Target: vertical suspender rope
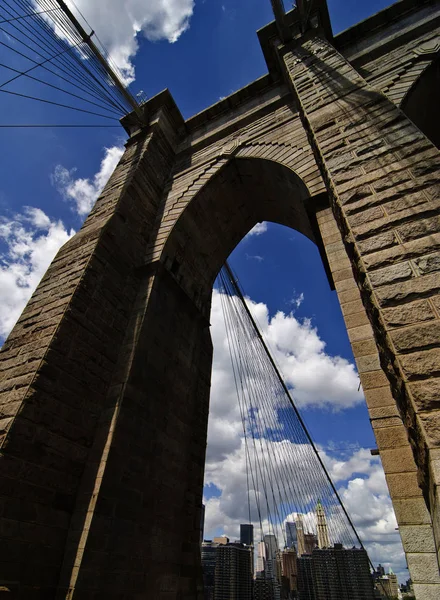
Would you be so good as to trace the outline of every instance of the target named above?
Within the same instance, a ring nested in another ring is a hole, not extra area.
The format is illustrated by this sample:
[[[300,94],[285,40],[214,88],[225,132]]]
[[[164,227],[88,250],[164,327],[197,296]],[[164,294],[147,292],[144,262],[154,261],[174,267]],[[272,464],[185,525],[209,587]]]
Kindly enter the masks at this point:
[[[326,468],[312,439],[298,410],[292,399],[289,391],[280,372],[256,323],[247,305],[245,300],[228,263],[226,262],[224,267],[236,293],[242,304],[253,326],[258,337],[284,391],[286,394],[298,420],[302,427],[310,444],[331,487],[362,549],[364,549],[363,544],[346,509],[338,492],[330,477]]]

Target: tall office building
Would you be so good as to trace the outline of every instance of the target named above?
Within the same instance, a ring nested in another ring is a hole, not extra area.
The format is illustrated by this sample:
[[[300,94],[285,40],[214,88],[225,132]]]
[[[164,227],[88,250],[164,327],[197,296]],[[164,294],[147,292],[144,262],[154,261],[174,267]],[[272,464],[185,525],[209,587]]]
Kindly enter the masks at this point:
[[[297,570],[298,600],[316,600],[315,592],[315,588],[313,576],[312,560],[312,556],[304,554],[297,559]]]
[[[251,564],[253,559],[252,555],[251,548],[239,543],[231,543],[224,545],[219,545],[217,548],[215,572],[215,583],[214,600],[252,600],[252,571]]]
[[[279,583],[276,579],[267,579],[263,577],[257,577],[254,581],[254,591],[253,600],[281,600],[281,587]]]
[[[286,521],[285,525],[286,533],[286,545],[288,549],[292,548],[293,547],[297,548],[297,531],[295,522],[291,521]]]
[[[399,587],[397,577],[390,568],[389,574],[385,574],[383,567],[383,575],[381,572],[380,576],[375,578],[375,582],[376,588],[380,594],[382,598],[397,598],[399,593]]]
[[[244,544],[248,546],[253,546],[254,541],[253,532],[254,529],[252,524],[241,524],[240,527],[240,543]]]
[[[330,548],[330,542],[328,533],[328,529],[326,516],[324,508],[319,500],[318,501],[316,509],[317,527],[318,547],[322,549],[323,548]]]
[[[297,554],[295,548],[290,548],[282,552],[282,586],[284,594],[284,597],[289,598],[297,589]]]
[[[257,577],[259,573],[265,573],[266,567],[267,556],[267,552],[266,545],[264,541],[262,541],[258,543],[257,548],[257,558],[256,569]]]
[[[278,579],[277,575],[278,575],[277,561],[278,545],[276,536],[272,534],[266,534],[263,539],[266,546],[266,551],[267,555],[266,560],[266,566],[265,570],[267,578],[271,578]]]
[[[318,539],[316,535],[312,533],[308,533],[304,534],[304,541],[305,553],[307,554],[311,554],[313,550],[317,547],[318,547]]]
[[[296,518],[295,523],[296,523],[297,541],[297,553],[299,557],[306,553],[304,534],[303,515],[299,513]]]
[[[216,557],[218,545],[210,540],[206,540],[202,542],[201,551],[202,570],[203,574],[204,592],[204,600],[214,600],[215,580]]]
[[[365,550],[356,548],[346,549],[340,544],[335,544],[333,548],[315,548],[312,553],[311,559],[314,589],[314,600],[374,600],[374,595],[373,579],[370,571],[368,557]],[[299,600],[304,600],[301,594]]]

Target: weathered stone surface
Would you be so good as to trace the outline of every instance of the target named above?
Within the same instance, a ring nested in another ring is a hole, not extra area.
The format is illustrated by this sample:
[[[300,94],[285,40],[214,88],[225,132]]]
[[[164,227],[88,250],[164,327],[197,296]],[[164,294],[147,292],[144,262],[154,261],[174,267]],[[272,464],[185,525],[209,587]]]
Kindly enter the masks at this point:
[[[422,524],[431,525],[431,518],[424,500],[421,496],[418,498],[398,499],[392,504],[395,512],[397,521],[401,525],[410,525],[414,524],[417,525]]]
[[[428,379],[430,380],[410,384],[410,390],[417,405],[420,410],[425,410],[440,409],[440,379]]]
[[[380,449],[394,448],[405,447],[408,445],[408,440],[405,428],[402,424],[400,425],[396,425],[392,427],[380,429],[375,431],[375,435]]]
[[[385,385],[385,386],[368,390],[364,390],[366,401],[368,408],[371,409],[378,407],[391,406],[395,406],[395,401],[391,393],[389,385]]]
[[[440,217],[438,216],[411,222],[405,225],[401,225],[397,230],[403,242],[406,242],[423,236],[427,236],[435,233],[440,232]]]
[[[382,306],[384,307],[414,300],[425,296],[434,296],[440,292],[440,277],[436,274],[431,274],[414,278],[408,281],[404,281],[400,283],[383,287],[377,291],[377,296]]]
[[[369,390],[369,389],[382,387],[388,384],[388,381],[384,372],[380,369],[378,370],[360,374],[363,390]]]
[[[427,445],[430,447],[436,448],[440,447],[440,410],[432,410],[429,412],[418,413],[418,417],[425,433]]]
[[[415,596],[418,600],[420,598],[424,600],[438,600],[438,584],[434,583],[433,584],[415,583],[413,586]]]
[[[359,247],[362,254],[366,255],[370,253],[374,252],[378,250],[382,250],[398,243],[398,241],[393,231],[387,231],[387,232],[380,234],[368,239],[359,242]]]
[[[418,498],[420,495],[420,489],[417,480],[416,472],[407,473],[389,474],[387,476],[387,483],[391,494],[393,498],[411,498],[413,497]]]
[[[414,241],[403,244],[399,244],[385,250],[381,248],[380,251],[375,252],[364,257],[364,263],[368,269],[384,267],[395,263],[406,258],[416,258],[414,262],[417,266],[419,261],[423,261],[429,258],[417,258],[440,247],[440,234],[435,234],[427,237],[421,238]],[[422,273],[421,268],[418,272]]]
[[[361,357],[372,354],[377,353],[377,348],[376,343],[374,339],[370,339],[352,343],[352,350],[355,357]]]
[[[435,546],[433,536],[432,527],[429,525],[404,525],[399,528],[399,531],[405,552],[412,553],[417,553],[426,552],[435,553]]]
[[[437,557],[435,553],[407,553],[407,557],[408,567],[418,583],[433,583],[440,584],[440,577],[438,567]]]
[[[407,352],[421,349],[425,347],[440,346],[440,321],[419,325],[403,329],[399,329],[391,334],[391,338],[398,352]]]
[[[375,271],[369,273],[370,281],[373,286],[378,287],[394,282],[401,281],[408,279],[414,276],[413,272],[409,263],[401,263]]]
[[[380,369],[380,364],[379,357],[376,350],[373,354],[355,358],[359,374],[360,373],[364,373],[374,371]]]
[[[369,320],[367,315],[363,309],[362,311],[352,314],[346,315],[344,320],[347,327],[351,330],[355,328],[369,324]]]
[[[382,313],[386,324],[390,327],[396,327],[414,324],[415,323],[421,323],[425,321],[430,321],[436,318],[433,309],[428,300],[422,300],[399,306],[395,308],[384,309]]]
[[[424,274],[434,272],[440,270],[440,253],[434,253],[436,254],[431,254],[425,257],[420,258],[413,260],[420,274]]]
[[[389,474],[407,472],[416,472],[417,468],[415,464],[413,454],[411,449],[408,445],[397,449],[385,449],[380,451],[380,456],[385,473]]]
[[[440,375],[440,349],[436,348],[431,350],[427,350],[423,352],[417,352],[407,355],[402,356],[401,361],[405,375],[409,379],[422,378],[426,378]]]

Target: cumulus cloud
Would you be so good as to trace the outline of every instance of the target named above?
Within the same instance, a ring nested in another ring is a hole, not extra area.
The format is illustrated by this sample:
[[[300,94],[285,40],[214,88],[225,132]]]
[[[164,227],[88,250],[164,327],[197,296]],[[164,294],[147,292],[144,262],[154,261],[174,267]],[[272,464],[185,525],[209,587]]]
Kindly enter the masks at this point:
[[[77,214],[83,217],[89,213],[103,188],[119,161],[124,151],[122,147],[115,146],[105,149],[104,157],[101,162],[99,171],[90,179],[86,178],[75,177],[77,168],[69,169],[61,165],[56,166],[51,177],[52,183],[62,195],[64,199],[73,204],[73,208]]]
[[[59,248],[74,234],[73,230],[68,231],[60,220],[51,220],[40,208],[25,207],[22,213],[17,214],[10,218],[4,217],[0,218],[0,239],[3,249],[0,255],[0,338],[5,337],[12,328],[39,281],[47,269]]]
[[[248,299],[248,305],[264,336],[289,388],[291,388],[293,396],[299,406],[326,408],[336,411],[352,407],[363,402],[363,394],[359,389],[359,380],[354,364],[339,356],[331,356],[324,351],[326,346],[310,319],[298,320],[293,313],[289,314],[280,311],[271,317],[265,303],[256,303]],[[228,379],[225,374],[228,370],[230,361],[228,344],[224,325],[220,293],[214,290],[211,315],[212,333],[215,345],[214,364],[222,378],[223,386]],[[222,393],[223,400],[226,394]]]
[[[261,235],[267,231],[268,227],[268,226],[267,222],[263,221],[264,222],[258,223],[247,233],[247,236],[257,236]]]
[[[22,211],[10,217],[0,217],[0,308],[0,338],[6,337],[20,315],[31,295],[60,247],[76,232],[72,229],[68,229],[61,220],[53,220],[41,209],[33,207],[25,207]],[[57,166],[51,178],[53,183],[67,201],[72,202],[74,210],[80,217],[84,217],[91,209],[123,153],[123,148],[115,147],[105,148],[99,171],[90,179],[75,178],[76,169],[69,170],[60,165]]]
[[[100,0],[75,0],[75,4],[96,32],[109,54],[110,59],[119,69],[126,85],[135,80],[135,73],[133,61],[139,47],[139,39],[142,35],[148,40],[153,42],[165,40],[173,44],[188,29],[194,8],[194,0],[156,0],[152,1],[140,0],[108,0],[104,2]],[[67,4],[74,14],[82,21],[72,1],[66,0]],[[57,34],[64,38],[63,31],[56,27]],[[48,18],[48,23],[54,23]]]

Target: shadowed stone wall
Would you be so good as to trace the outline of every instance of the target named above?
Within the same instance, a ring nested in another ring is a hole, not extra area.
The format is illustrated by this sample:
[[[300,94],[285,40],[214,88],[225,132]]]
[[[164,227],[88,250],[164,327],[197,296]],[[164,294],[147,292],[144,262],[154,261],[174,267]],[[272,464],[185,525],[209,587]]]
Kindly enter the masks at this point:
[[[270,73],[185,122],[167,91],[150,100],[144,107],[146,126],[140,130],[130,115],[122,120],[130,136],[124,156],[80,231],[61,249],[1,350],[0,391],[2,450],[0,461],[0,585],[9,586],[11,599],[201,600],[199,532],[212,354],[209,321],[212,283],[221,265],[246,232],[260,220],[271,220],[296,228],[318,244],[331,281],[335,284],[358,366],[418,599],[438,598],[440,588],[436,558],[440,543],[439,480],[440,475],[439,336],[439,152],[396,106],[433,59],[439,12],[434,3],[404,1],[328,42],[329,31],[318,29],[283,47],[273,23],[259,32]],[[327,200],[331,208],[315,209]]]

